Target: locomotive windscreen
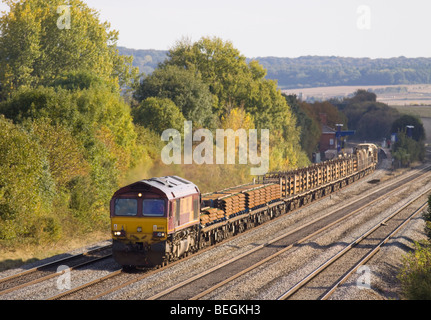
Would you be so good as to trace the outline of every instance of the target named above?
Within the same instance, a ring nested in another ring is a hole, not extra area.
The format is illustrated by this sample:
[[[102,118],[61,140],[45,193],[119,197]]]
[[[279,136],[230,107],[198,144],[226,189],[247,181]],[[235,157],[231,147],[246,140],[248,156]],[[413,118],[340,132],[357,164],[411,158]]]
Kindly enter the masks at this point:
[[[137,199],[116,199],[115,202],[115,215],[118,216],[136,216],[138,212],[138,203]]]
[[[143,216],[156,217],[163,217],[165,214],[165,201],[162,199],[144,199],[143,202]]]

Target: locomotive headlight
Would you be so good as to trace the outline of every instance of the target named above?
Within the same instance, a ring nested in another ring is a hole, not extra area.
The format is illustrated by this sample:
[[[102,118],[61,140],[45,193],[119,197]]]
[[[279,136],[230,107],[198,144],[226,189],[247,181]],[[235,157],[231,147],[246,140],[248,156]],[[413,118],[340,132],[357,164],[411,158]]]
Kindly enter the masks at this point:
[[[153,232],[153,237],[156,238],[161,238],[165,237],[166,233],[165,235],[165,232]]]
[[[114,236],[121,237],[125,237],[126,235],[125,231],[123,230],[119,231],[114,231],[113,234]]]

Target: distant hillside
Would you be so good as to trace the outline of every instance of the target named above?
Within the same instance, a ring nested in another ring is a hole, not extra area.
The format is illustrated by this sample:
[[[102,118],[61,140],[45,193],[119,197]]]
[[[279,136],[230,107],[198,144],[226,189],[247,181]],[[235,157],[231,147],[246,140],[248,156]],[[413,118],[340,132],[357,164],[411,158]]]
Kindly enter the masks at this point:
[[[151,74],[157,67],[159,63],[163,62],[167,57],[167,51],[157,50],[149,49],[151,50],[145,50],[131,49],[123,47],[118,47],[120,55],[134,56],[134,60],[133,65],[139,68],[141,73],[147,74]]]
[[[293,58],[261,57],[255,58],[268,70],[267,79],[277,79],[279,86],[283,89],[331,86],[394,85],[411,84],[431,84],[431,58],[408,58],[402,57],[386,59],[354,58],[315,56],[303,56],[305,57]],[[151,74],[157,66],[167,58],[167,51],[155,50],[138,50],[119,47],[120,55],[134,55],[134,65],[140,68],[141,73]]]
[[[421,84],[427,84],[431,83],[431,58],[407,58],[403,57],[386,59],[354,58],[328,57],[320,56],[307,56],[296,58],[283,58],[267,57],[257,58],[260,62],[268,71],[267,79],[277,79],[279,84],[282,89],[330,86],[382,85]]]

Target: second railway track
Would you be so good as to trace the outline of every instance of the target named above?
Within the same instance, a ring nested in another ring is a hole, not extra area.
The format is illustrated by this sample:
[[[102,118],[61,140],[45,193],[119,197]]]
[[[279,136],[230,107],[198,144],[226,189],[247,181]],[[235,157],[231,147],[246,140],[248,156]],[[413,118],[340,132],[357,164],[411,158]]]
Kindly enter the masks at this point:
[[[10,276],[6,277],[0,279],[0,297],[9,293],[34,284],[40,283],[58,276],[64,273],[66,269],[60,268],[62,266],[67,266],[68,270],[76,269],[96,262],[108,258],[112,256],[111,250],[112,246],[109,245],[91,250],[80,254],[74,255],[53,261],[40,266],[29,269]]]
[[[175,275],[176,269],[181,270],[184,260],[161,269],[151,271],[144,274],[129,274],[105,275],[106,281],[98,290],[88,290],[89,284],[84,283],[76,286],[73,294],[61,297],[56,294],[45,297],[45,299],[55,297],[65,299],[89,299],[93,298],[136,299],[209,299],[217,296],[217,290],[240,278],[279,255],[281,255],[292,247],[297,246],[314,234],[322,233],[322,227],[318,227],[316,220],[320,220],[321,225],[326,229],[330,228],[329,223],[342,219],[342,217],[359,209],[367,203],[373,201],[377,204],[383,201],[384,197],[391,193],[396,193],[412,180],[426,179],[425,169],[421,172],[413,172],[397,179],[392,182],[387,182],[385,186],[374,187],[372,192],[363,196],[357,201],[350,201],[356,203],[357,207],[352,207],[351,204],[343,206],[346,212],[342,213],[343,208],[338,208],[339,214],[327,214],[312,222],[303,223],[297,231],[281,235],[270,241],[248,244],[254,250],[238,250],[239,253],[235,254],[237,262],[228,262],[229,259],[222,259],[218,262],[212,261],[205,269],[212,269],[223,277],[219,278],[209,275],[203,275],[198,271],[187,277],[182,274]],[[176,289],[168,280],[173,278],[178,279],[175,284],[182,283],[184,287],[179,284]],[[219,245],[233,249],[236,245],[230,244],[231,240]],[[200,252],[191,258],[196,261],[203,252]],[[255,257],[244,262],[249,253]],[[166,272],[171,275],[160,280]],[[193,286],[189,278],[196,278]],[[209,252],[215,251],[220,249],[209,248]],[[95,282],[101,283],[104,282],[97,278]],[[228,294],[227,298],[237,298]],[[193,289],[187,291],[187,285]],[[299,229],[302,229],[302,238],[300,234]],[[319,207],[319,202],[314,204]],[[237,258],[242,254],[242,259]],[[273,221],[268,224],[277,222]]]
[[[175,285],[152,296],[148,299],[200,299],[222,286],[224,286],[248,272],[255,269],[274,258],[284,253],[315,235],[321,233],[336,224],[368,206],[381,201],[391,194],[395,194],[405,186],[406,180],[402,180],[401,184],[393,185],[388,188],[381,188],[372,195],[369,195],[357,201],[352,205],[347,205],[340,209],[300,228],[290,233],[265,244],[259,246],[243,254],[210,269]],[[420,179],[420,175],[413,180]]]
[[[387,241],[392,237],[407,223],[416,216],[422,213],[427,206],[427,200],[430,189],[408,202],[360,236],[309,274],[278,298],[279,300],[292,299],[320,299],[324,300],[329,299],[336,289],[346,281],[350,275],[351,275],[374,256]]]

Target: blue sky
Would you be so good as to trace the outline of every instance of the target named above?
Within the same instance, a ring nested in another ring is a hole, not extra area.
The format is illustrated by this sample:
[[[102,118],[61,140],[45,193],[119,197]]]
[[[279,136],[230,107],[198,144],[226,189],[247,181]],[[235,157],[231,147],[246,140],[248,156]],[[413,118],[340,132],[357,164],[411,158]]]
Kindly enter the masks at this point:
[[[119,45],[139,49],[154,49],[167,50],[183,37],[188,37],[195,41],[204,36],[217,36],[230,41],[247,57],[269,56],[288,57],[296,57],[306,55],[322,55],[352,57],[386,58],[402,56],[411,57],[431,57],[431,43],[429,36],[431,29],[431,1],[425,0],[286,0],[220,0],[214,1],[196,0],[85,0],[89,6],[100,11],[101,19],[111,22],[112,28],[120,31]],[[4,9],[6,5],[0,4],[0,10]]]

